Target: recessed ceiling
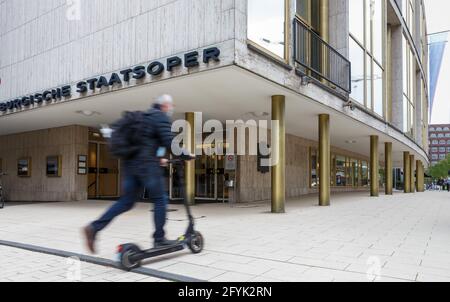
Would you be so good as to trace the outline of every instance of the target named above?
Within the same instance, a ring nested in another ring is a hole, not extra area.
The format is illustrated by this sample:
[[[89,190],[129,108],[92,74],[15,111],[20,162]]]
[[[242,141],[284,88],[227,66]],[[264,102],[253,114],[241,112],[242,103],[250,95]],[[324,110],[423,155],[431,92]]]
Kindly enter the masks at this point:
[[[93,127],[99,127],[103,124],[108,124],[118,119],[123,111],[145,110],[150,107],[154,98],[162,94],[170,94],[174,97],[176,104],[176,113],[175,118],[182,118],[184,112],[202,112],[204,121],[208,119],[217,119],[221,121],[253,118],[248,113],[258,113],[271,112],[271,96],[279,94],[286,95],[286,125],[288,133],[312,140],[317,141],[318,133],[318,115],[322,113],[330,113],[331,123],[331,142],[334,146],[367,156],[369,155],[370,135],[380,135],[380,155],[384,152],[383,142],[392,140],[387,136],[362,123],[291,91],[240,68],[233,66],[159,82],[130,88],[77,100],[61,103],[0,117],[0,135],[16,133],[69,125],[83,125]],[[403,151],[407,148],[397,141],[393,141],[394,165],[402,166]],[[80,114],[80,112],[96,112],[92,115]]]

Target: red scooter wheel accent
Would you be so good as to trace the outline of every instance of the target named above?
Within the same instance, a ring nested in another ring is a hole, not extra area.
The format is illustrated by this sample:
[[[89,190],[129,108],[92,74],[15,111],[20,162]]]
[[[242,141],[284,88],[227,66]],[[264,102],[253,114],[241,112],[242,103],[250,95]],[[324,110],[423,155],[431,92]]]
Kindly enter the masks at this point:
[[[132,256],[137,254],[141,252],[141,250],[137,245],[133,244],[126,244],[121,246],[121,252],[119,253],[120,261],[122,268],[129,271],[140,267],[141,265],[140,261],[136,262],[134,262],[129,258]]]

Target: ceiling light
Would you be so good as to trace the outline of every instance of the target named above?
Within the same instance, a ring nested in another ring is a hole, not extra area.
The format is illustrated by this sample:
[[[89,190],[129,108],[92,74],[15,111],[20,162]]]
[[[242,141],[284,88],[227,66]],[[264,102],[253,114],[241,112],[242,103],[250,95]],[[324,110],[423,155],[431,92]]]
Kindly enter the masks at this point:
[[[76,113],[83,115],[87,117],[91,117],[95,115],[100,115],[100,113],[95,111],[87,110],[79,110],[81,111],[76,111]]]
[[[251,112],[247,113],[250,114],[257,118],[260,118],[269,116],[269,113],[265,112],[257,111],[255,112]]]

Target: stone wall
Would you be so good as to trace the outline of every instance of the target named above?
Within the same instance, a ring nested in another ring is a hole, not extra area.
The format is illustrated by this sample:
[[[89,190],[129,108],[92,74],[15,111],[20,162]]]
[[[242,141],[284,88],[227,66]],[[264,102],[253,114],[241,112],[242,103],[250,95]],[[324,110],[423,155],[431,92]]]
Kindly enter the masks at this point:
[[[88,151],[88,129],[80,126],[69,126],[67,127],[55,128],[5,136],[0,137],[0,155],[3,171],[9,175],[3,177],[3,183],[7,200],[14,201],[77,201],[87,199],[87,176],[81,176],[77,174],[77,155],[87,155]],[[49,156],[62,156],[62,176],[57,178],[49,177],[46,176],[46,158]],[[17,176],[18,159],[25,157],[31,158],[31,177],[22,178]]]

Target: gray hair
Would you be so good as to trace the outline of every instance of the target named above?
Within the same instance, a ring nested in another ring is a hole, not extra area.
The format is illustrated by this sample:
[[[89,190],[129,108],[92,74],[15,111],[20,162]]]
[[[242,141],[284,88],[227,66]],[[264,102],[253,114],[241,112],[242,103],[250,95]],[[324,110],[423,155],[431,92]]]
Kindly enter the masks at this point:
[[[171,95],[170,95],[165,94],[160,96],[155,99],[155,104],[162,105],[169,104],[173,104],[173,99]]]

